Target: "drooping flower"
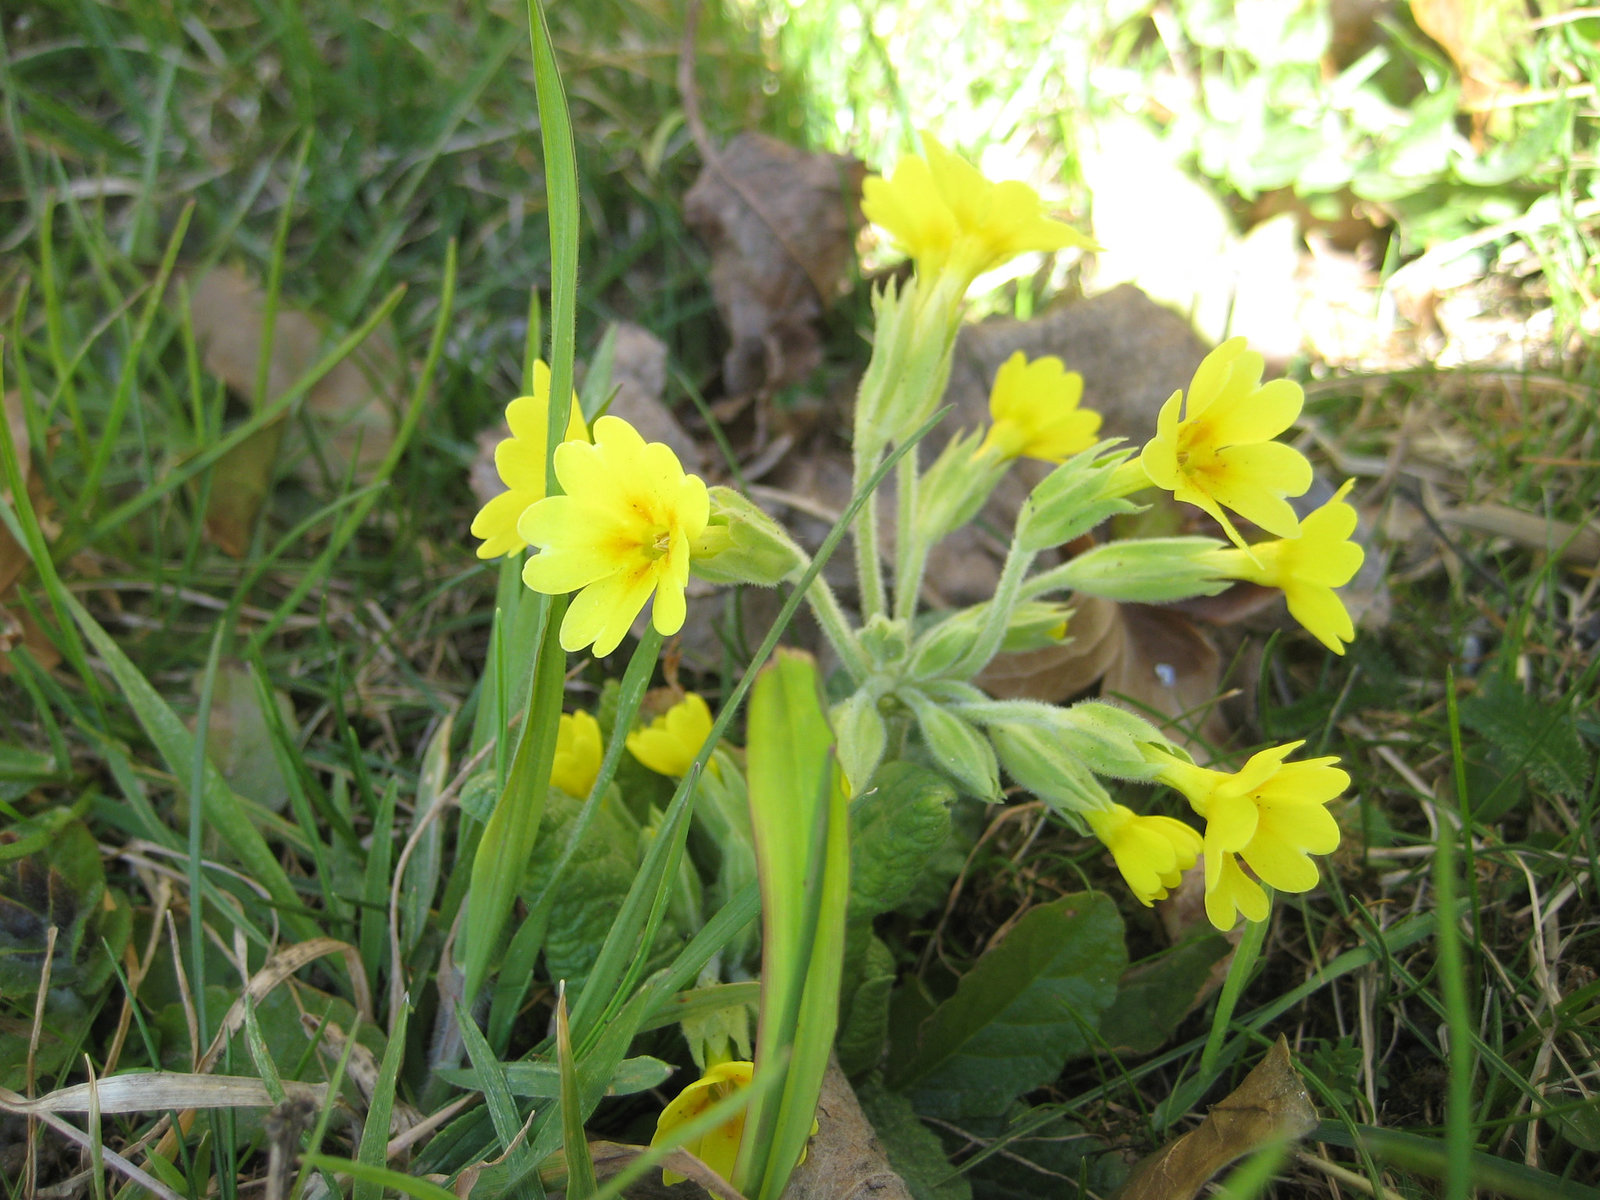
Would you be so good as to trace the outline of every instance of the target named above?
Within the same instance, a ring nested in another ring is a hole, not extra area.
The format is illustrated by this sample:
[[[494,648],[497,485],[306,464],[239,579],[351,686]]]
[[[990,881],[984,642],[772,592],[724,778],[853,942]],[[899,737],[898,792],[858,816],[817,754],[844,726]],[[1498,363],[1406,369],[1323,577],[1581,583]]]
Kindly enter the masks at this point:
[[[1354,636],[1354,621],[1333,588],[1347,584],[1360,568],[1365,555],[1361,545],[1349,540],[1357,525],[1357,511],[1344,500],[1354,483],[1348,480],[1331,499],[1308,515],[1301,523],[1299,536],[1252,544],[1248,551],[1221,548],[1211,556],[1225,576],[1283,590],[1292,617],[1337,655]]]
[[[496,471],[508,490],[490,499],[473,519],[470,534],[485,540],[476,550],[478,558],[487,559],[520,552],[529,544],[518,534],[518,521],[527,508],[546,495],[546,447],[550,393],[550,370],[542,360],[533,367],[533,394],[513,399],[505,409],[511,436],[498,442],[495,451]],[[567,440],[585,440],[588,432],[575,395],[572,399],[565,436]]]
[[[1308,460],[1291,446],[1272,441],[1297,418],[1303,403],[1303,390],[1291,380],[1283,379],[1261,384],[1264,361],[1260,354],[1247,350],[1244,338],[1233,338],[1207,355],[1195,372],[1185,403],[1183,391],[1174,392],[1160,411],[1156,436],[1144,447],[1140,460],[1150,479],[1182,501],[1197,505],[1215,519],[1242,550],[1245,542],[1223,509],[1227,508],[1279,537],[1294,537],[1300,525],[1285,497],[1304,494],[1313,478]]]
[[[600,727],[594,715],[580,709],[572,714],[563,713],[559,719],[551,782],[567,794],[580,799],[587,797],[599,772],[603,755]]]
[[[540,551],[524,565],[523,581],[535,591],[553,594],[578,591],[561,625],[560,642],[570,652],[593,644],[595,655],[604,656],[614,650],[653,594],[652,624],[663,636],[678,632],[685,618],[685,594],[692,546],[705,530],[710,515],[707,487],[699,477],[685,473],[674,452],[663,443],[645,443],[634,428],[619,417],[603,416],[594,425],[595,442],[566,442],[555,449],[555,471],[565,494],[541,499],[524,512],[517,526],[520,537]]]
[[[1096,836],[1111,852],[1118,868],[1133,894],[1148,908],[1155,900],[1165,898],[1180,881],[1182,873],[1195,863],[1202,847],[1202,837],[1185,823],[1160,815],[1139,815],[1123,805],[1114,805],[1109,809],[1092,810],[1082,813]]]
[[[660,774],[679,779],[687,773],[710,733],[713,722],[708,706],[701,695],[691,692],[644,728],[629,733],[626,740],[627,748],[643,765]]]
[[[1264,919],[1268,906],[1265,892],[1238,867],[1241,857],[1259,879],[1281,891],[1304,892],[1316,885],[1319,875],[1311,854],[1329,854],[1339,845],[1339,826],[1326,806],[1349,786],[1349,774],[1335,766],[1339,759],[1331,756],[1297,762],[1283,761],[1304,743],[1299,741],[1255,753],[1236,774],[1196,766],[1152,747],[1148,752],[1160,765],[1156,778],[1180,791],[1207,824],[1203,840],[1207,915],[1218,929],[1231,929],[1240,910],[1250,920]]]
[[[754,1064],[746,1061],[728,1061],[708,1068],[702,1078],[688,1085],[661,1113],[650,1144],[655,1145],[667,1140],[673,1131],[703,1113],[715,1103],[749,1086],[753,1076]],[[731,1178],[738,1156],[744,1128],[744,1113],[740,1112],[698,1139],[685,1143],[683,1148],[693,1154],[725,1180]],[[669,1186],[684,1180],[685,1176],[670,1170],[663,1170],[663,1184]]]
[[[1102,419],[1099,413],[1079,407],[1084,385],[1081,374],[1066,371],[1060,359],[1050,355],[1030,361],[1018,350],[998,369],[989,402],[992,423],[977,453],[990,452],[1005,460],[1025,456],[1059,464],[1094,445]]]
[[[1032,187],[1020,181],[989,182],[976,168],[950,152],[931,135],[923,133],[923,155],[902,156],[889,177],[868,176],[864,184],[862,208],[868,219],[888,232],[901,249],[916,261],[918,274],[925,279],[948,273],[963,294],[974,278],[1024,252],[1093,246],[1092,241],[1067,225],[1043,215],[1040,197]]]

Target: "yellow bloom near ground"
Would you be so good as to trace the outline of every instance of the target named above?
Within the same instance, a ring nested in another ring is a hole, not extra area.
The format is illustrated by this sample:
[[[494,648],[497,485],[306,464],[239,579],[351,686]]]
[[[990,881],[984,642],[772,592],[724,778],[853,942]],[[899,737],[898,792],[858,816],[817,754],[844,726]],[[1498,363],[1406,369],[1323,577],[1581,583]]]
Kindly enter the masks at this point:
[[[1048,251],[1071,247],[1092,248],[1092,241],[1066,224],[1043,215],[1041,199],[1033,188],[1021,181],[990,182],[977,169],[942,146],[934,136],[924,133],[921,138],[925,154],[902,156],[889,177],[872,176],[865,180],[862,209],[868,219],[888,232],[896,244],[915,261],[919,275],[926,279],[949,272],[959,283],[961,292],[979,275],[1026,251]]]
[[[663,443],[645,443],[635,429],[621,418],[606,415],[595,423],[593,443],[566,442],[556,448],[554,469],[565,494],[543,498],[526,510],[518,521],[518,534],[539,552],[524,565],[523,580],[532,590],[553,594],[577,591],[560,628],[561,646],[570,652],[592,645],[597,656],[607,655],[618,646],[634,620],[653,597],[652,622],[659,634],[670,635],[682,628],[692,544],[704,533],[709,517],[708,488],[700,478],[684,472],[674,452]]]
[[[1205,863],[1207,916],[1219,930],[1231,928],[1239,911],[1252,920],[1264,920],[1268,905],[1264,891],[1238,867],[1241,858],[1260,880],[1281,891],[1304,892],[1315,886],[1320,874],[1310,855],[1331,853],[1341,840],[1338,825],[1326,806],[1349,786],[1349,774],[1335,766],[1336,756],[1288,763],[1285,758],[1305,743],[1299,741],[1257,753],[1237,773],[1217,772],[1155,751],[1162,766],[1156,777],[1182,793],[1207,824],[1202,844]]]
[[[691,692],[646,727],[627,734],[626,747],[643,765],[660,774],[679,779],[686,774],[710,733],[713,722],[711,714],[703,697]]]
[[[689,1085],[661,1112],[651,1146],[667,1141],[673,1131],[703,1113],[715,1103],[749,1086],[753,1075],[753,1063],[745,1061],[730,1061],[709,1067],[702,1078]],[[730,1180],[737,1160],[745,1124],[744,1112],[740,1113],[700,1138],[684,1144],[683,1148],[698,1158],[725,1180]],[[670,1170],[664,1170],[662,1178],[666,1187],[682,1181],[687,1177]]]
[[[1299,416],[1304,394],[1296,383],[1282,378],[1262,385],[1263,357],[1247,349],[1244,338],[1233,338],[1207,355],[1195,372],[1187,396],[1175,391],[1160,411],[1156,436],[1147,443],[1139,459],[1150,479],[1182,501],[1196,505],[1213,517],[1241,550],[1247,545],[1223,509],[1231,510],[1278,537],[1294,537],[1300,524],[1285,497],[1302,495],[1310,486],[1313,471],[1305,457],[1292,447],[1273,441]]]
[[[1349,583],[1364,562],[1364,550],[1350,539],[1357,526],[1357,511],[1344,500],[1353,486],[1354,480],[1346,482],[1332,498],[1301,521],[1299,536],[1252,544],[1248,551],[1221,549],[1212,556],[1225,576],[1283,590],[1291,615],[1330,650],[1340,655],[1355,635],[1353,620],[1334,589]]]
[[[541,360],[533,368],[534,394],[513,399],[505,411],[512,436],[499,442],[495,450],[495,468],[507,491],[487,501],[471,523],[470,534],[484,540],[476,552],[479,558],[488,559],[520,552],[529,544],[518,534],[518,521],[527,508],[546,496],[546,448],[550,394],[550,370]],[[573,395],[565,437],[569,440],[586,440],[588,432],[576,399]]]
[[[1187,825],[1174,819],[1157,815],[1139,815],[1123,805],[1114,805],[1109,809],[1092,810],[1082,813],[1096,836],[1110,851],[1118,868],[1133,894],[1148,908],[1155,900],[1163,899],[1179,884],[1183,872],[1195,863],[1202,847],[1202,837]]]
[[[559,719],[551,783],[569,795],[581,799],[587,797],[599,772],[603,756],[601,732],[596,718],[586,711],[580,710],[570,714],[563,713]]]
[[[1083,391],[1082,375],[1066,371],[1061,360],[1051,355],[1029,361],[1020,350],[999,367],[990,396],[991,426],[976,453],[993,453],[1006,460],[1024,456],[1059,464],[1094,445],[1102,420],[1100,413],[1079,407]]]

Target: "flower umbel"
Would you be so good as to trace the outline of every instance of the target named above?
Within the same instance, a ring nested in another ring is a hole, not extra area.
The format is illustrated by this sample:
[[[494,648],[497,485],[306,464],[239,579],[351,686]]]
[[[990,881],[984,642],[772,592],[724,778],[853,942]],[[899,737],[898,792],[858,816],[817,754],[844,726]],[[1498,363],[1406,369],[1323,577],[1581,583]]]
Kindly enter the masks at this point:
[[[1148,908],[1156,900],[1165,898],[1180,881],[1182,873],[1195,863],[1203,846],[1201,836],[1187,825],[1174,819],[1157,815],[1139,815],[1123,805],[1083,813],[1095,835],[1111,852],[1118,868],[1133,894]]]
[[[1060,359],[1050,355],[1030,361],[1018,350],[998,370],[988,403],[993,422],[977,452],[991,452],[1006,460],[1024,456],[1059,464],[1094,445],[1102,419],[1099,413],[1079,407],[1084,385],[1081,374],[1066,371]]]
[[[550,392],[550,370],[544,362],[537,361],[533,368],[534,394],[512,399],[505,412],[512,435],[498,443],[495,450],[496,471],[508,490],[489,500],[475,517],[470,528],[471,535],[485,540],[475,553],[483,560],[519,552],[529,545],[518,533],[518,520],[526,509],[546,495],[546,446]],[[565,440],[581,440],[587,437],[587,429],[574,395],[571,402]]]
[[[1252,544],[1247,551],[1220,548],[1211,555],[1225,576],[1283,590],[1291,616],[1335,654],[1343,654],[1345,644],[1354,638],[1354,625],[1347,609],[1333,589],[1347,584],[1360,568],[1365,555],[1362,547],[1349,539],[1357,524],[1356,510],[1345,501],[1354,481],[1347,481],[1332,498],[1301,521],[1299,536]]]
[[[1183,391],[1175,392],[1159,412],[1157,434],[1144,448],[1140,460],[1151,480],[1183,501],[1197,505],[1215,519],[1242,550],[1245,542],[1223,509],[1227,508],[1279,537],[1294,537],[1300,525],[1285,497],[1303,494],[1313,478],[1308,460],[1292,447],[1272,441],[1297,418],[1303,403],[1303,391],[1286,378],[1261,384],[1264,361],[1260,354],[1247,350],[1244,338],[1233,338],[1207,355],[1195,372],[1185,404]]]
[[[586,798],[599,772],[603,755],[600,727],[594,716],[582,709],[571,714],[562,713],[559,719],[556,745],[551,778],[552,784],[573,797]]]
[[[708,706],[700,695],[690,692],[649,725],[627,735],[626,744],[630,752],[644,765],[657,773],[678,778],[686,774],[710,733],[713,722]]]
[[[594,424],[595,442],[567,442],[557,447],[554,458],[556,475],[566,494],[543,498],[524,512],[517,526],[520,537],[540,551],[524,565],[523,580],[534,591],[555,594],[582,589],[567,610],[559,635],[562,647],[573,652],[593,643],[595,655],[604,656],[614,650],[653,594],[652,619],[656,631],[667,636],[682,628],[691,549],[707,525],[710,509],[706,484],[698,477],[684,472],[675,454],[664,443],[645,443],[631,425],[618,417],[604,416]]]
[[[1043,216],[1040,198],[1034,189],[1021,181],[989,182],[976,168],[945,149],[931,134],[921,136],[925,154],[902,156],[889,178],[874,176],[865,179],[862,208],[868,219],[886,230],[900,247],[916,261],[918,273],[927,279],[947,272],[957,280],[961,293],[979,275],[1002,264],[1021,252],[1092,246],[1093,242],[1066,224]]]
[[[1265,892],[1238,867],[1240,857],[1263,882],[1281,891],[1304,892],[1316,885],[1319,869],[1308,855],[1330,853],[1339,845],[1339,826],[1326,806],[1349,785],[1349,774],[1333,765],[1339,760],[1332,756],[1297,762],[1283,761],[1304,743],[1299,741],[1255,753],[1236,774],[1199,767],[1153,748],[1148,752],[1161,766],[1156,778],[1180,791],[1207,823],[1203,841],[1207,915],[1218,929],[1231,929],[1240,910],[1249,920],[1263,920],[1269,910]]]
[[[662,1111],[650,1144],[655,1145],[667,1140],[672,1131],[698,1116],[715,1103],[749,1086],[753,1075],[753,1063],[745,1061],[727,1061],[709,1068],[700,1080],[690,1084]],[[696,1140],[684,1144],[683,1148],[693,1154],[724,1179],[730,1179],[736,1163],[744,1129],[744,1112],[740,1113]],[[669,1186],[682,1181],[687,1177],[670,1170],[663,1170],[663,1184]]]

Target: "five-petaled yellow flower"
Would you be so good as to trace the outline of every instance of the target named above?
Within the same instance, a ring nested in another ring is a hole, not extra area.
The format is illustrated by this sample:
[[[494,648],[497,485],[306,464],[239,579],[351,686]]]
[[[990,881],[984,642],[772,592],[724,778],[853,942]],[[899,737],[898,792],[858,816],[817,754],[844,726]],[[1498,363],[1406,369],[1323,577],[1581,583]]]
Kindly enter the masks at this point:
[[[728,1061],[708,1068],[702,1078],[688,1085],[661,1113],[651,1144],[655,1145],[667,1140],[672,1131],[703,1113],[715,1103],[749,1086],[753,1076],[753,1063],[746,1061]],[[697,1157],[725,1180],[730,1180],[738,1157],[745,1121],[742,1111],[712,1131],[684,1144],[683,1148]],[[682,1181],[687,1177],[670,1170],[664,1170],[662,1178],[666,1187]]]
[[[710,733],[713,722],[708,706],[700,695],[690,692],[647,726],[628,734],[626,741],[627,748],[643,765],[660,774],[680,778],[687,773]]]
[[[1193,377],[1185,404],[1183,391],[1174,392],[1160,411],[1156,436],[1144,447],[1140,460],[1150,479],[1182,501],[1197,505],[1215,519],[1242,550],[1246,544],[1222,508],[1227,508],[1279,537],[1294,537],[1300,525],[1285,497],[1304,494],[1313,479],[1310,464],[1297,449],[1271,440],[1288,428],[1302,410],[1303,392],[1295,382],[1283,378],[1262,385],[1263,357],[1246,349],[1245,339],[1234,337],[1206,356]]]
[[[559,719],[551,783],[569,795],[580,799],[587,797],[599,772],[603,755],[600,727],[594,716],[582,709],[571,714],[563,713]]]
[[[600,657],[614,650],[653,594],[652,623],[663,636],[678,632],[685,618],[685,595],[692,545],[704,533],[709,517],[708,490],[700,477],[685,473],[674,452],[663,443],[645,443],[636,430],[620,417],[603,416],[594,424],[594,442],[564,442],[554,451],[555,472],[565,494],[543,498],[525,511],[517,525],[520,537],[540,551],[524,565],[523,581],[535,591],[552,594],[577,591],[562,623],[559,642],[570,652],[591,645]]]
[[[1164,899],[1180,881],[1182,873],[1195,863],[1202,847],[1202,837],[1187,825],[1174,819],[1157,815],[1138,815],[1124,805],[1114,805],[1108,809],[1091,810],[1083,813],[1095,835],[1111,852],[1118,868],[1132,892],[1147,908],[1155,900]]]
[[[1319,870],[1309,855],[1332,853],[1340,839],[1338,824],[1326,806],[1349,786],[1349,777],[1332,756],[1297,762],[1283,761],[1304,743],[1299,741],[1255,753],[1236,774],[1203,768],[1157,750],[1148,751],[1161,766],[1155,778],[1179,790],[1207,823],[1203,842],[1207,915],[1218,929],[1231,929],[1238,911],[1254,922],[1266,918],[1269,905],[1264,891],[1238,866],[1240,857],[1262,881],[1281,891],[1304,892],[1316,885]]]
[[[1079,407],[1084,385],[1081,374],[1066,371],[1060,359],[1050,355],[1030,361],[1018,350],[998,370],[989,400],[992,423],[976,453],[993,453],[1006,460],[1024,456],[1059,464],[1094,445],[1102,419],[1099,413]]]
[[[1092,241],[1067,225],[1043,215],[1040,197],[1032,187],[1020,181],[989,182],[976,168],[950,152],[926,132],[922,136],[924,154],[902,156],[888,178],[873,176],[865,180],[862,208],[868,219],[888,232],[901,249],[916,261],[918,272],[925,280],[948,272],[962,293],[977,276],[1026,251],[1048,251],[1071,247],[1092,247]]]
[[[505,412],[512,435],[498,443],[495,450],[496,471],[508,490],[490,499],[473,519],[470,534],[485,540],[476,550],[478,558],[487,559],[520,552],[529,544],[518,534],[518,521],[527,508],[546,495],[546,448],[550,394],[550,370],[542,360],[533,367],[534,394],[512,399]],[[588,432],[575,395],[571,401],[565,439],[585,440]]]
[[[1354,480],[1346,482],[1331,499],[1302,520],[1299,536],[1252,544],[1248,551],[1221,548],[1213,556],[1225,576],[1283,590],[1291,616],[1334,653],[1343,654],[1345,645],[1355,637],[1351,616],[1333,589],[1349,582],[1363,564],[1363,548],[1349,539],[1357,524],[1357,513],[1345,500]]]

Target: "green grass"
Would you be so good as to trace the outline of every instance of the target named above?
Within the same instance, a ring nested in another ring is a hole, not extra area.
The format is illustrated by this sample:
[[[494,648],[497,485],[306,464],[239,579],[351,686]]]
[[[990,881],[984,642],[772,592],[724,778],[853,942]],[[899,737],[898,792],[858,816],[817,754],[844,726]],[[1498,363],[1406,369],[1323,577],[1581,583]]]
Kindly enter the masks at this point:
[[[559,341],[587,359],[608,320],[635,319],[667,341],[684,394],[715,393],[722,338],[680,202],[699,167],[675,85],[682,14],[646,0],[553,6],[551,36],[571,112],[579,194],[560,197],[577,249],[576,287],[550,295],[550,247],[540,95],[520,5],[253,2],[106,5],[56,0],[0,26],[0,370],[32,451],[0,443],[10,502],[0,518],[32,562],[0,602],[32,629],[0,677],[0,823],[33,839],[0,849],[0,869],[42,853],[77,903],[48,908],[66,940],[32,1057],[32,1092],[149,1067],[189,1071],[191,1038],[223,1074],[324,1082],[371,1122],[353,1131],[329,1103],[283,1135],[304,1170],[362,1197],[499,1159],[537,1106],[511,1089],[500,1065],[546,1045],[553,984],[534,952],[559,896],[505,904],[518,969],[475,1024],[442,1017],[473,942],[452,937],[482,829],[516,758],[490,736],[520,704],[538,630],[513,576],[478,567],[466,537],[474,440],[525,378],[531,293]],[[1333,1195],[1320,1158],[1401,1196],[1560,1195],[1600,1172],[1596,875],[1600,867],[1600,613],[1592,558],[1452,518],[1463,505],[1592,527],[1600,486],[1592,328],[1537,370],[1403,373],[1313,384],[1307,417],[1362,478],[1357,498],[1385,519],[1391,617],[1333,662],[1296,636],[1265,648],[1255,728],[1341,756],[1354,778],[1342,847],[1312,898],[1281,897],[1259,950],[1155,1052],[1079,1061],[1004,1128],[935,1128],[981,1195],[1027,1194],[1027,1180],[1101,1193],[1122,1160],[1187,1127],[1286,1032],[1324,1120],[1304,1157],[1251,1165],[1283,1195]],[[958,37],[925,12],[835,3],[704,12],[695,80],[714,137],[750,127],[887,164],[925,126],[968,151],[1036,145],[1078,205],[1073,128],[1084,114],[1143,104],[1178,66],[1233,83],[1265,71],[1289,114],[1311,58],[1264,65],[1198,40],[1205,4],[1180,4],[1190,59],[1132,8],[1023,4],[1005,18],[963,5]],[[1524,45],[1519,70],[1551,95],[1494,118],[1483,152],[1396,183],[1397,256],[1505,221],[1495,246],[1524,245],[1560,331],[1580,330],[1596,286],[1593,99],[1567,94],[1600,63],[1588,25],[1558,21]],[[661,817],[641,876],[606,900],[627,916],[582,964],[619,987],[576,993],[568,1086],[595,1136],[647,1142],[659,1099],[598,1095],[624,1057],[684,1058],[668,1006],[756,910],[746,895],[697,930],[678,927],[669,898],[687,808],[658,789]],[[1122,895],[1099,850],[1057,827],[962,810],[960,844],[927,911],[878,923],[899,975],[944,995],[1018,909],[1090,883]],[[296,379],[274,395],[264,365],[231,391],[209,366],[190,306],[196,281],[223,264],[258,282],[277,338],[291,309],[315,313],[327,337]],[[248,1195],[270,1168],[274,1136],[256,1109],[205,1116],[136,1160],[175,1196]],[[401,349],[395,376],[379,388],[394,437],[366,468],[301,403],[375,329]],[[40,977],[33,930],[3,926],[0,962],[0,1083],[23,1090]],[[239,485],[226,457],[287,418],[301,449],[266,456],[266,502],[238,559],[217,548],[204,514]],[[1429,82],[1454,87],[1449,60],[1406,27],[1376,82],[1403,113]],[[547,1119],[479,1185],[498,1194],[541,1194],[541,1158],[575,1133]],[[97,1194],[130,1194],[106,1155],[151,1132],[159,1116],[105,1112],[85,1164]],[[228,688],[241,690],[271,799],[216,765],[241,727]],[[1498,184],[1465,178],[1543,129],[1543,155]],[[486,1099],[457,1113],[433,1067],[472,1063]],[[1388,179],[1383,135],[1345,124],[1341,136],[1372,151],[1357,191]],[[403,1156],[386,1151],[389,1116],[440,1118]],[[1214,131],[1201,111],[1168,127],[1203,168]],[[45,1133],[31,1143],[44,1184],[79,1170]],[[1137,959],[1166,945],[1148,913],[1123,905]],[[562,869],[588,870],[583,834],[599,805],[563,829]],[[1238,209],[1269,182],[1232,171],[1216,181]],[[649,655],[621,686],[623,712],[654,682]],[[844,320],[828,350],[834,364],[856,362],[860,345]],[[349,1035],[306,1037],[296,1004]],[[81,819],[89,842],[36,826]],[[0,1171],[5,1198],[24,1195],[21,1169]],[[300,948],[307,959],[269,976],[271,957]],[[575,683],[600,695],[604,673],[590,667]],[[1019,284],[995,303],[1027,307]]]

